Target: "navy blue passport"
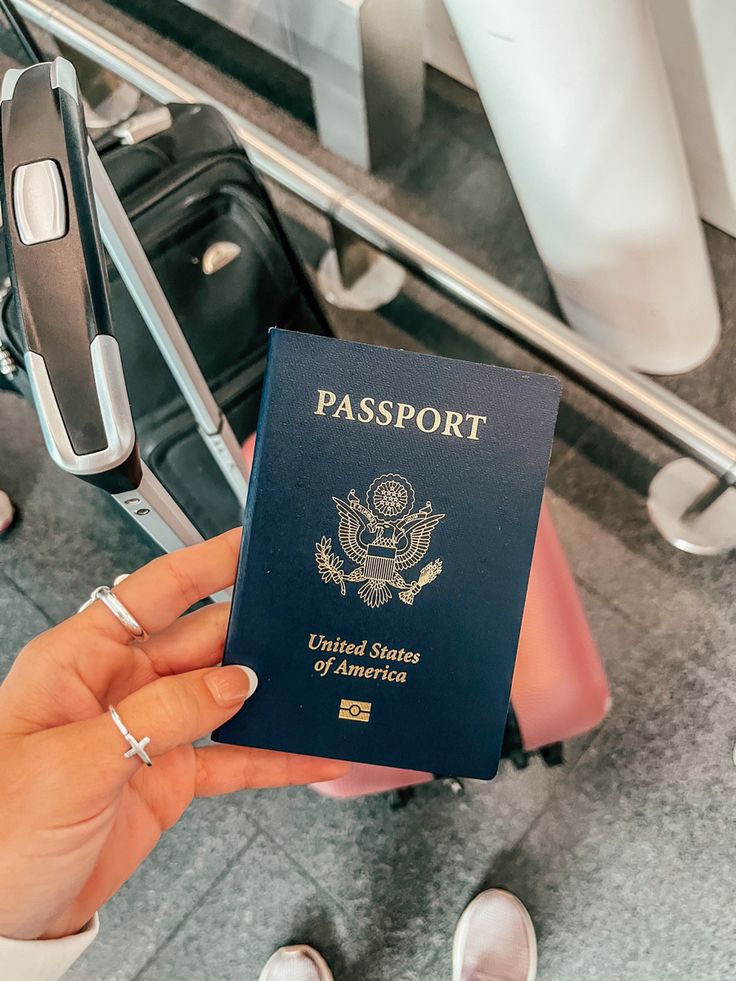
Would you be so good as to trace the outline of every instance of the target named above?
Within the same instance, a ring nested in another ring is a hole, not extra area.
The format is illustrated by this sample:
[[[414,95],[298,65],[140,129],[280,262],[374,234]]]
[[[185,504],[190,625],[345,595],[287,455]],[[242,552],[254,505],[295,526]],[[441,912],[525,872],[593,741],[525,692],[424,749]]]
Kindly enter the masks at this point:
[[[254,463],[224,660],[253,666],[261,684],[242,710],[213,735],[221,742],[489,780],[497,771],[531,559],[560,394],[559,381],[548,376],[273,329],[271,335]]]

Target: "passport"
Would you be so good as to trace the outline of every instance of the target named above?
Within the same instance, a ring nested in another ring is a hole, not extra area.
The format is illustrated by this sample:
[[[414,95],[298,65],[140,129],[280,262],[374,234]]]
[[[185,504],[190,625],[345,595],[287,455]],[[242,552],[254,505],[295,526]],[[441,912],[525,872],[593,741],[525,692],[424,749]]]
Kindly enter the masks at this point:
[[[272,329],[242,541],[223,662],[249,665],[259,674],[259,687],[239,712],[212,735],[215,741],[457,776],[491,779],[497,771],[533,548],[560,395],[560,383],[550,376]]]

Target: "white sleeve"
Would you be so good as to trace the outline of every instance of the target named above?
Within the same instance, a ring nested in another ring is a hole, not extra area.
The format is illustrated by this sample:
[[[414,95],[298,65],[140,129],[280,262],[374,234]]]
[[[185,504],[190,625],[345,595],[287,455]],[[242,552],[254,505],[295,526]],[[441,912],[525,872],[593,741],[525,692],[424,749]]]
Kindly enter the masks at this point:
[[[51,940],[17,940],[0,937],[0,977],[6,981],[58,981],[78,957],[83,953],[96,937],[99,929],[99,919],[96,913],[83,930],[72,936]]]

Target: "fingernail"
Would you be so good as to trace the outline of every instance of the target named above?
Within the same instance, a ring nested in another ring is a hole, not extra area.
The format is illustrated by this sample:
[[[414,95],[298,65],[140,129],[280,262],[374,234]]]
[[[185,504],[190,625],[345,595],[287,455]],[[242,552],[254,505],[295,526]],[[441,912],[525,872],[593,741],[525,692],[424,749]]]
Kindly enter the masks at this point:
[[[221,706],[226,707],[247,700],[255,691],[258,685],[258,677],[254,670],[249,667],[241,665],[228,665],[209,672],[204,676],[204,681],[216,702]]]

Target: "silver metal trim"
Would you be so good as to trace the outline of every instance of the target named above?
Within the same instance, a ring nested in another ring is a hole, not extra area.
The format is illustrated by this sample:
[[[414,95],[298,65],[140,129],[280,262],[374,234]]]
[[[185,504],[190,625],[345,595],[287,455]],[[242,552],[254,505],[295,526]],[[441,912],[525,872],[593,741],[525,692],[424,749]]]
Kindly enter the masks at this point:
[[[167,553],[204,541],[202,536],[168,492],[147,466],[143,462],[141,480],[138,489],[112,495],[125,512],[132,517],[145,533],[150,537]],[[232,590],[223,590],[212,594],[211,598],[217,602],[230,602]]]
[[[21,241],[28,246],[61,239],[66,233],[68,224],[65,193],[58,163],[50,158],[18,166],[13,175],[13,207],[15,222]]]
[[[51,62],[50,69],[50,78],[52,88],[64,89],[79,105],[80,99],[78,81],[76,71],[71,62],[62,57],[57,57]]]
[[[726,553],[736,548],[736,487],[726,485],[695,461],[688,458],[680,458],[669,463],[658,472],[651,482],[647,502],[649,517],[662,536],[678,549],[695,555],[710,556]]]
[[[95,337],[90,346],[90,353],[103,422],[106,435],[110,442],[112,434],[117,434],[120,444],[120,462],[126,461],[135,446],[136,435],[118,343],[113,336],[100,334]]]
[[[245,503],[248,473],[245,462],[234,438],[224,440],[225,434],[231,431],[206,381],[105,169],[90,140],[88,158],[95,196],[101,235],[105,246],[189,407],[207,446],[241,505]]]
[[[20,77],[27,69],[23,69],[11,68],[6,71],[2,79],[2,83],[0,87],[0,102],[10,101],[13,96],[17,82]]]
[[[105,472],[125,462],[133,450],[136,438],[117,341],[109,335],[98,335],[90,346],[93,372],[100,403],[107,447],[103,450],[81,455],[77,454],[70,441],[53,389],[43,357],[35,352],[27,352],[24,360],[46,446],[50,456],[60,468],[73,475],[86,476]]]
[[[167,552],[198,543],[203,540],[201,535],[169,493],[146,465],[142,464],[142,478],[137,490],[112,494],[112,496],[149,536]]]
[[[29,19],[160,102],[175,101],[214,105],[231,122],[257,169],[270,178],[383,251],[462,304],[502,325],[506,330],[581,379],[587,386],[625,408],[633,417],[697,459],[718,476],[736,485],[736,434],[649,379],[616,364],[592,344],[579,337],[562,322],[368,198],[353,192],[346,184],[277,140],[213,97],[105,29],[58,1],[51,5],[43,0],[17,0],[17,8]],[[478,345],[489,347],[485,330],[467,326],[461,327]]]
[[[243,455],[241,446],[230,426],[223,414],[220,431],[216,433],[209,433],[200,428],[200,435],[207,445],[211,453],[234,492],[239,502],[244,506],[248,494],[250,470]]]
[[[79,90],[76,72],[73,65],[68,60],[57,56],[50,64],[49,72],[51,87],[63,89],[79,104]],[[19,77],[30,68],[12,68],[5,71],[0,88],[0,102],[12,100]]]

